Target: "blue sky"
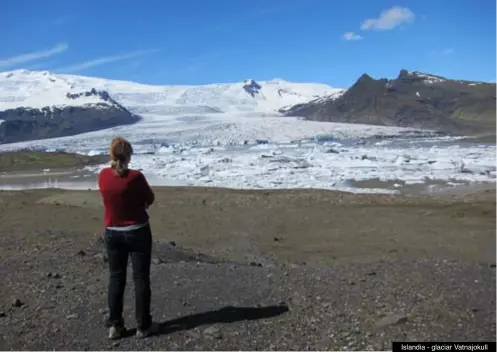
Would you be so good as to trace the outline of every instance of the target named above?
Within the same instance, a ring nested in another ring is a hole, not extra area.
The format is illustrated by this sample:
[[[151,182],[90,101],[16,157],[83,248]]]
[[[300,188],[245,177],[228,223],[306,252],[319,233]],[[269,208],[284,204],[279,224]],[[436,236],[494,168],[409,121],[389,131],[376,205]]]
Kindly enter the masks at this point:
[[[279,78],[299,82],[321,82],[337,87],[349,87],[364,71],[375,77],[395,77],[402,68],[433,73],[461,79],[495,81],[496,71],[496,0],[422,0],[400,1],[372,0],[125,0],[118,1],[16,0],[0,2],[3,30],[0,39],[0,71],[22,68],[137,81],[150,84],[201,84],[239,81],[249,78],[260,80]]]

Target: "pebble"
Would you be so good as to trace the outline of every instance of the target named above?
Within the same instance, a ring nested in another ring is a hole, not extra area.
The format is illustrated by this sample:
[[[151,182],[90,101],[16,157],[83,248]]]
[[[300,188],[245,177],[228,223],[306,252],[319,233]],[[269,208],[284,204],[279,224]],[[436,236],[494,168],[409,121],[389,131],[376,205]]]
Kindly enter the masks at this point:
[[[98,253],[94,255],[94,258],[102,260],[103,262],[107,262],[108,261],[108,257],[103,253]]]
[[[402,313],[395,313],[387,316],[381,319],[376,323],[376,327],[381,328],[386,327],[392,325],[396,325],[406,323],[408,319],[407,315],[406,315]]]
[[[184,334],[191,340],[198,340],[202,337],[201,336],[199,332],[194,330],[189,330],[191,331],[188,331]]]
[[[71,314],[66,317],[68,319],[78,319],[79,317],[79,315],[77,314]]]
[[[20,299],[16,299],[12,302],[12,306],[15,307],[20,307],[24,305],[24,301],[23,303]]]
[[[2,311],[0,311],[0,318],[6,317],[6,313]]]
[[[204,331],[204,336],[216,339],[221,339],[222,337],[222,333],[221,335],[220,329],[214,326],[213,326],[206,328]]]
[[[152,263],[157,265],[160,264],[161,264],[161,260],[158,258],[152,258]]]

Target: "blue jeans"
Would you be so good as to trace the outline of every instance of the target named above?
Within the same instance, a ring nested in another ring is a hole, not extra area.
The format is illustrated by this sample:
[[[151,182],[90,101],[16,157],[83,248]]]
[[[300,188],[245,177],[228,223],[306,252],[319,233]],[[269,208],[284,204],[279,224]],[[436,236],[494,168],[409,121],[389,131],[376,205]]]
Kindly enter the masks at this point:
[[[151,325],[152,321],[150,311],[151,299],[150,276],[152,241],[152,236],[150,226],[146,226],[132,231],[118,231],[106,229],[105,234],[105,240],[109,266],[110,275],[108,293],[108,302],[110,313],[107,326],[124,327],[123,308],[124,293],[126,284],[128,257],[131,257],[135,290],[135,314],[138,329],[146,329]]]

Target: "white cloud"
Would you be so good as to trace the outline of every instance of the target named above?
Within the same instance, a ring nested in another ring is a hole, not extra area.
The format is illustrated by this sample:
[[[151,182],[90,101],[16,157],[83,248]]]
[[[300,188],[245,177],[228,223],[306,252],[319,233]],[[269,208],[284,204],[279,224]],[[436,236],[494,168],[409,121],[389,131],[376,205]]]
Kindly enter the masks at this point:
[[[6,58],[0,58],[0,67],[8,67],[15,66],[42,59],[46,58],[63,53],[68,49],[68,44],[62,43],[54,46],[54,47],[29,53],[25,53],[20,55]]]
[[[360,35],[353,32],[347,32],[343,34],[343,39],[349,41],[351,41],[360,40],[364,38]]]
[[[146,50],[136,51],[125,54],[103,57],[76,64],[66,67],[58,69],[55,71],[71,72],[75,72],[82,71],[89,68],[106,64],[119,61],[125,60],[150,54],[160,51],[159,49],[153,49],[151,50]]]
[[[450,55],[454,53],[454,49],[452,48],[448,48],[444,50],[443,53],[445,55]]]
[[[376,29],[379,30],[390,30],[395,28],[405,23],[412,23],[415,19],[415,15],[410,9],[397,6],[395,6],[387,10],[381,11],[379,18],[374,18],[366,19],[361,25],[361,29],[364,30]]]

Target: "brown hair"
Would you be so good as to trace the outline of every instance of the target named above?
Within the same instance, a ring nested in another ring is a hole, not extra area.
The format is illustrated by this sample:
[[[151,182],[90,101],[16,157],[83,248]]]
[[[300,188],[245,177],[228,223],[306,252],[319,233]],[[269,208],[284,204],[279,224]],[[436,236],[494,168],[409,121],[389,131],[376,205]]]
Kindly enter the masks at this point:
[[[131,144],[125,139],[121,137],[118,137],[113,139],[111,143],[110,148],[111,167],[115,169],[116,173],[121,177],[126,175],[128,170],[127,165],[133,152]]]

